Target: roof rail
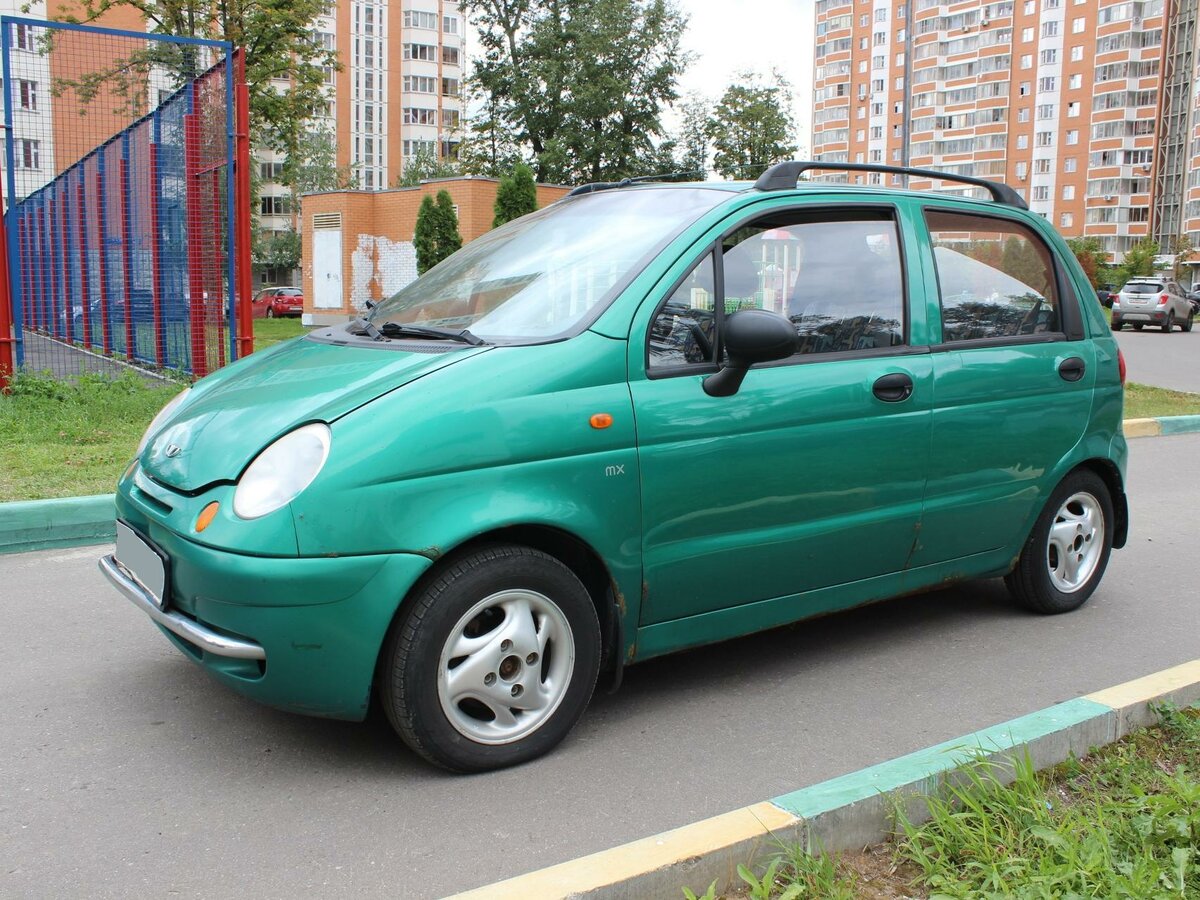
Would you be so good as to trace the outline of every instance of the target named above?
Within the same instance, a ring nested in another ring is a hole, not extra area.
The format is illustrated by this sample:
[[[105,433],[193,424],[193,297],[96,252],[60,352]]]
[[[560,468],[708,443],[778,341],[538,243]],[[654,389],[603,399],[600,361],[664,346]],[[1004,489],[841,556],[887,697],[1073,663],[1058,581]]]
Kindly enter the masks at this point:
[[[789,190],[795,188],[800,174],[812,170],[858,171],[910,175],[914,177],[953,181],[985,188],[997,203],[1028,210],[1027,204],[1013,188],[1001,183],[979,178],[923,169],[875,164],[805,161],[788,161],[773,165],[762,174],[755,183],[755,189],[766,191]]]
[[[661,182],[687,175],[704,174],[701,170],[684,171],[626,178],[616,182],[599,182],[586,184],[575,188],[566,195],[568,197],[606,190],[623,188],[630,185],[639,183],[661,181]]]

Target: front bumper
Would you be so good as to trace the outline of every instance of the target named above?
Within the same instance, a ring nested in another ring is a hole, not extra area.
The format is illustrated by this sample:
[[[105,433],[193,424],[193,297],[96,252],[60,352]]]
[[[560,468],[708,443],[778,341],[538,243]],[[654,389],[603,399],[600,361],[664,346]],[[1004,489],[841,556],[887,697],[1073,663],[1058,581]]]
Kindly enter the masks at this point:
[[[251,556],[198,544],[147,518],[137,525],[170,560],[169,599],[164,609],[158,609],[144,589],[109,555],[100,560],[100,568],[117,589],[147,614],[172,643],[222,684],[259,702],[290,711],[332,718],[358,720],[366,716],[378,654],[397,609],[415,582],[433,564],[427,557],[403,553],[317,558]],[[131,511],[119,494],[117,509]]]

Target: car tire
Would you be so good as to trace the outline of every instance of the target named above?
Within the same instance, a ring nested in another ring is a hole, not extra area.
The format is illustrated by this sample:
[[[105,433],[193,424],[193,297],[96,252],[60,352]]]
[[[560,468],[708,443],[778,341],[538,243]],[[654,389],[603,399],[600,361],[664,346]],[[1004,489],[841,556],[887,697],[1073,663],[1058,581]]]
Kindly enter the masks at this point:
[[[569,568],[545,553],[519,545],[496,545],[479,549],[448,563],[407,598],[385,644],[377,680],[381,703],[392,726],[411,749],[432,763],[455,772],[481,772],[528,762],[555,747],[572,729],[589,702],[597,680],[601,656],[601,635],[596,609],[585,587]]]
[[[1138,323],[1133,323],[1133,327],[1135,331],[1139,331],[1143,330],[1144,323],[1136,322]]]
[[[1111,331],[1118,332],[1122,330],[1122,322],[1114,318],[1111,322]]]
[[[1194,323],[1195,314],[1194,311],[1189,313],[1180,327],[1182,332],[1189,333],[1192,331]]]
[[[265,317],[270,319],[271,318],[276,318],[273,310],[269,305],[266,310]]]
[[[1162,333],[1167,334],[1171,334],[1174,330],[1175,316],[1173,310],[1169,312],[1165,321],[1161,327]]]
[[[1044,614],[1059,614],[1077,609],[1089,599],[1103,576],[1111,553],[1114,530],[1114,517],[1112,500],[1106,483],[1091,470],[1079,469],[1069,474],[1052,493],[1029,536],[1014,569],[1005,578],[1006,585],[1017,601],[1032,611]]]

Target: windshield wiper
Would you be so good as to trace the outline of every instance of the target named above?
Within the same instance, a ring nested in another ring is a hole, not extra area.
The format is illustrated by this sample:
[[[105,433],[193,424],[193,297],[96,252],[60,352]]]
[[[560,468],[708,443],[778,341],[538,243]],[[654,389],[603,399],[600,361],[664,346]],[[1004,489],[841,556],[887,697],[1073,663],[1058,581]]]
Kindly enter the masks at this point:
[[[425,337],[457,341],[474,346],[483,346],[486,342],[466,329],[458,331],[391,322],[385,322],[378,331],[385,337],[398,336],[404,336]]]

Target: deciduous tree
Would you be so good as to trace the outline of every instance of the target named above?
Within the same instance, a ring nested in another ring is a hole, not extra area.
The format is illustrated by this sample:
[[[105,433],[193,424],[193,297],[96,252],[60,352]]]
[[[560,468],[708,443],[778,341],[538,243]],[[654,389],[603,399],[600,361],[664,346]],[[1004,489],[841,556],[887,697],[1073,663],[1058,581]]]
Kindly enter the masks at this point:
[[[708,120],[705,132],[712,143],[714,169],[726,179],[754,179],[773,163],[794,157],[796,151],[796,124],[791,112],[792,96],[790,84],[777,72],[773,72],[770,81],[764,83],[752,72],[743,72],[725,91]]]

